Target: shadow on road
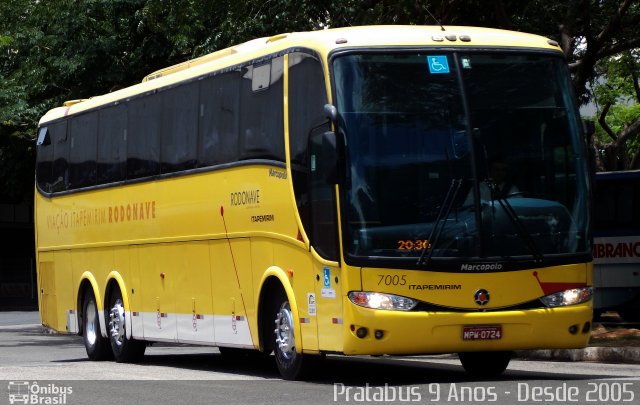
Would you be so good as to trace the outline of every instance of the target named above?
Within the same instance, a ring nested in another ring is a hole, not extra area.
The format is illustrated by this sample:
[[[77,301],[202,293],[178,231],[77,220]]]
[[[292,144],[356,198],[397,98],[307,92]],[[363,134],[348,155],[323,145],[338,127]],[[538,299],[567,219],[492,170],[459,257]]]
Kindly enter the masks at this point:
[[[410,385],[415,384],[490,381],[561,380],[589,380],[601,378],[617,378],[611,375],[580,375],[551,371],[523,371],[516,368],[524,362],[516,361],[513,369],[509,369],[501,377],[489,379],[479,379],[466,374],[454,355],[445,356],[410,356],[404,357],[392,356],[369,357],[361,356],[357,357],[327,356],[307,379],[308,382],[325,385],[340,382],[346,385],[361,385],[366,382],[372,385]],[[153,366],[231,374],[235,375],[268,379],[280,379],[272,356],[223,356],[216,348],[205,346],[195,346],[179,344],[154,344],[137,366],[142,367]],[[82,337],[76,336],[49,334],[40,327],[29,327],[18,331],[0,329],[0,344],[1,348],[33,346],[58,347],[68,349],[75,347],[72,357],[65,350],[63,355],[68,357],[54,359],[51,363],[78,363],[89,361],[85,356]],[[8,340],[3,339],[3,334],[11,332]]]

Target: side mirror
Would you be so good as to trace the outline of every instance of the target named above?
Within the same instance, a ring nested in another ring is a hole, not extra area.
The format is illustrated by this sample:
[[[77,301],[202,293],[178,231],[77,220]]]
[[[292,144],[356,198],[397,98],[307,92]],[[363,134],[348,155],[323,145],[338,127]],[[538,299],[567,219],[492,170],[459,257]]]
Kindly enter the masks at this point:
[[[324,110],[327,118],[331,121],[331,123],[335,125],[337,123],[338,115],[337,109],[334,105],[330,104],[325,104],[324,106]]]

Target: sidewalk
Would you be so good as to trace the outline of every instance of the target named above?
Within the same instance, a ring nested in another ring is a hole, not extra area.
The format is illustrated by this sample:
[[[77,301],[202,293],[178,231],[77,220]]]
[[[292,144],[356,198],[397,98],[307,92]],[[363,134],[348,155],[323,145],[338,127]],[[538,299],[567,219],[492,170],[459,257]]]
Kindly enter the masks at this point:
[[[604,319],[605,324],[594,322],[591,338],[588,347],[583,349],[535,350],[517,351],[515,357],[523,359],[538,360],[573,361],[578,361],[608,363],[617,363],[640,364],[640,330],[635,327],[630,327],[624,324],[618,325],[612,322],[621,320],[614,315]]]

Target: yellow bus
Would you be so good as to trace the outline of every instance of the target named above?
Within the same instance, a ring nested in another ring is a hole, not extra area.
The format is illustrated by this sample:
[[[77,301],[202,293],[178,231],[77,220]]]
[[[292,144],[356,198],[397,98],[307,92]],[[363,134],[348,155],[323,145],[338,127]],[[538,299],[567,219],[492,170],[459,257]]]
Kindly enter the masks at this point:
[[[89,359],[137,360],[150,342],[176,342],[217,346],[224,355],[257,351],[271,355],[284,379],[297,379],[326,354],[360,355],[457,353],[469,373],[498,374],[505,370],[515,349],[582,348],[588,342],[592,316],[592,281],[589,188],[583,133],[565,61],[556,41],[518,32],[458,26],[370,26],[284,34],[254,40],[149,74],[140,84],[85,100],[70,101],[43,116],[38,126],[35,211],[40,314],[43,325],[63,333],[82,334]]]

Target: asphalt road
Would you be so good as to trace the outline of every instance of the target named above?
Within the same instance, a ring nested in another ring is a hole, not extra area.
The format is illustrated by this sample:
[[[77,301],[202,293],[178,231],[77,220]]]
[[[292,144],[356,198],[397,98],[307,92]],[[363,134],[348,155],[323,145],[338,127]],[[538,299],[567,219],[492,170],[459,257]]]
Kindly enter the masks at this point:
[[[101,404],[126,403],[143,404],[313,404],[375,402],[384,403],[568,403],[638,403],[640,399],[640,369],[637,365],[531,361],[513,360],[507,372],[500,378],[481,380],[470,378],[464,372],[455,355],[402,357],[351,357],[329,356],[311,379],[305,382],[282,381],[271,361],[237,361],[222,356],[215,348],[178,345],[153,345],[139,364],[126,364],[87,361],[81,337],[50,334],[38,325],[37,313],[0,313],[0,403],[32,403]]]

